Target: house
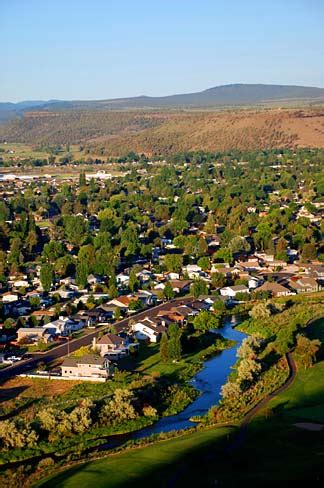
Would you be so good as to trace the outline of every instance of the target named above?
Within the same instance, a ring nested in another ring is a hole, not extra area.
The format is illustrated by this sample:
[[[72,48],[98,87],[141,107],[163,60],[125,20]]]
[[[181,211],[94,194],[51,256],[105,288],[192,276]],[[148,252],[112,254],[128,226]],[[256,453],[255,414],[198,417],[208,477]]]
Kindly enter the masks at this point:
[[[164,275],[167,280],[179,280],[180,278],[180,274],[175,272],[167,272],[169,273],[165,273],[165,275]]]
[[[258,271],[262,269],[262,267],[260,266],[258,258],[254,257],[256,258],[251,258],[246,261],[240,261],[239,260],[238,265],[242,270],[250,272],[251,271]]]
[[[192,306],[182,305],[178,305],[180,306],[170,308],[170,311],[175,313],[183,317],[183,321],[187,319],[189,317],[197,315],[200,312],[191,305]]]
[[[149,282],[152,278],[153,275],[152,275],[151,271],[144,269],[142,270],[136,274],[137,278],[139,279],[141,283],[145,283]]]
[[[129,279],[129,275],[128,275],[124,273],[120,273],[116,275],[116,279],[117,285],[128,285]]]
[[[18,280],[13,283],[13,288],[17,289],[22,288],[28,288],[30,285],[28,281],[26,280]]]
[[[129,341],[115,334],[109,333],[98,339],[100,340],[93,339],[93,349],[99,351],[101,356],[109,357],[109,359],[115,358],[119,359],[119,357],[128,354],[129,348],[128,350]]]
[[[190,264],[183,268],[183,271],[187,273],[190,279],[192,279],[199,278],[202,270],[203,269],[199,266],[194,264]]]
[[[324,282],[324,264],[309,264],[306,269],[308,274],[320,282]]]
[[[158,312],[157,317],[158,318],[166,323],[170,323],[172,322],[177,323],[182,326],[188,318],[188,317],[197,315],[199,312],[196,310],[185,305],[176,307],[171,307],[170,309],[164,310]]]
[[[2,302],[5,303],[12,303],[18,301],[19,296],[17,294],[9,291],[2,294]]]
[[[216,250],[214,249],[220,246],[220,237],[216,234],[211,234],[213,235],[208,235],[206,239],[208,246],[209,249]]]
[[[279,283],[266,281],[264,284],[254,290],[257,292],[269,292],[273,297],[277,297],[291,295],[292,293],[289,289]]]
[[[109,376],[110,369],[111,365],[110,361],[106,358],[99,357],[93,354],[88,354],[79,358],[69,357],[65,358],[61,366],[61,372],[62,376],[70,379],[97,380],[96,379],[105,381]]]
[[[80,317],[81,315],[82,320],[86,321],[86,326],[90,327],[95,325],[101,322],[105,322],[107,319],[112,317],[112,314],[110,313],[105,312],[101,307],[97,307],[93,309],[80,312]]]
[[[59,295],[61,299],[65,300],[66,299],[71,299],[76,296],[76,292],[71,290],[65,289],[60,289],[50,292],[50,295],[54,295],[58,294]]]
[[[220,292],[221,296],[225,296],[233,298],[234,296],[235,298],[237,294],[242,293],[249,293],[249,289],[244,285],[236,285],[232,286],[227,286],[220,289]]]
[[[102,314],[101,317],[101,321],[105,322],[106,321],[113,319],[115,317],[116,311],[119,307],[115,305],[103,304],[96,307],[96,310],[100,310]]]
[[[147,290],[138,290],[134,295],[134,297],[136,297],[141,301],[144,306],[150,306],[155,304],[157,299],[157,295]]]
[[[240,272],[241,271],[239,267],[235,267],[225,266],[225,264],[219,264],[215,263],[217,264],[213,264],[211,269],[211,273],[221,273],[225,275],[225,276],[229,278],[233,275],[234,276],[238,276]]]
[[[90,285],[96,285],[101,283],[102,281],[102,280],[98,275],[90,274],[87,278],[87,283]]]
[[[82,303],[86,303],[90,300],[98,301],[100,300],[104,301],[108,300],[109,296],[108,293],[94,293],[90,294],[86,293],[85,294],[82,290],[79,290],[80,293],[84,293],[82,297],[78,298],[76,301],[76,302],[81,301]]]
[[[258,277],[250,276],[248,279],[248,285],[249,289],[255,289],[260,286],[264,283],[264,279],[260,277]]]
[[[198,312],[198,313],[203,310],[209,310],[210,306],[211,305],[206,302],[201,300],[195,300],[188,305],[195,313]]]
[[[37,310],[33,312],[30,314],[38,320],[53,319],[51,318],[55,317],[55,311],[53,310]]]
[[[218,295],[201,295],[199,298],[199,300],[203,303],[207,305],[208,309],[212,308],[215,302],[222,301],[225,305],[227,301],[227,297]]]
[[[189,292],[192,281],[190,280],[170,280],[169,283],[171,284],[172,288],[175,293],[182,293]]]
[[[45,328],[53,335],[67,336],[73,332],[77,331],[85,327],[86,322],[85,320],[68,318],[69,317],[61,317],[56,320],[49,323],[43,326]]]
[[[23,342],[30,343],[38,343],[41,339],[45,342],[49,342],[52,340],[53,336],[46,328],[42,327],[33,327],[31,328],[19,328],[17,332],[17,342],[19,343]]]
[[[151,319],[147,317],[142,320],[131,325],[131,329],[137,339],[142,340],[148,340],[151,342],[158,342],[163,332],[166,332],[167,329],[164,321],[159,319],[160,318],[155,319]]]
[[[288,285],[293,291],[297,293],[308,292],[314,292],[319,291],[321,287],[320,286],[319,284],[314,278],[305,276],[300,277],[296,276],[298,277],[293,277],[288,281]]]
[[[139,299],[137,296],[133,295],[128,295],[126,296],[124,295],[113,299],[108,302],[108,306],[109,305],[117,306],[120,310],[121,312],[125,312],[129,310],[129,306],[132,301],[138,301]]]

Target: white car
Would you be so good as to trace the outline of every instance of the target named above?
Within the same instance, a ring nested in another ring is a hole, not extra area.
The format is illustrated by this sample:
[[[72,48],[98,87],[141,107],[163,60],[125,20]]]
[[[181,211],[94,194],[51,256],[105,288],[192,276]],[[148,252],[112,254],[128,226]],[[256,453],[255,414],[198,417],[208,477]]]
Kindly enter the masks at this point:
[[[22,357],[16,356],[11,356],[7,358],[8,361],[17,362],[17,361],[21,361],[22,359]]]

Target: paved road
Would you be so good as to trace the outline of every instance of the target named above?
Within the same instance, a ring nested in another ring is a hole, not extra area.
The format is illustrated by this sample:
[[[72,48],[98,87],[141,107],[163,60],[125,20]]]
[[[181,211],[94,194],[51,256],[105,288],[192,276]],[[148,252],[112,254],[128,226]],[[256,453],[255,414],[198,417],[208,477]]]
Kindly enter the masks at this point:
[[[107,324],[90,332],[89,329],[86,329],[86,335],[76,339],[70,340],[68,345],[67,343],[58,346],[44,353],[34,354],[32,359],[30,359],[18,362],[0,371],[0,381],[5,380],[22,373],[25,373],[33,369],[41,362],[47,364],[55,359],[63,357],[67,355],[69,351],[72,352],[83,346],[87,346],[91,344],[93,339],[98,336],[101,331],[107,329]],[[151,308],[133,315],[127,318],[113,324],[117,332],[120,332],[126,329],[130,320],[138,320],[146,317],[153,318],[157,312],[170,308],[170,305],[177,305],[190,303],[193,299],[192,297],[182,297],[174,299]]]

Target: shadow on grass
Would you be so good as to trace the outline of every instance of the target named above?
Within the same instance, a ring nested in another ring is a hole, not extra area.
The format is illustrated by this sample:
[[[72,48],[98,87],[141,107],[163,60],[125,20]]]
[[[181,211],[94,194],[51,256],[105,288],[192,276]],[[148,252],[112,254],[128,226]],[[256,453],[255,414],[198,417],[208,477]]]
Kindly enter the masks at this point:
[[[311,480],[320,483],[324,478],[324,432],[315,432],[303,430],[293,426],[299,419],[303,421],[304,412],[298,412],[302,406],[322,408],[324,403],[324,393],[321,382],[312,393],[305,393],[298,381],[279,396],[272,408],[265,409],[262,415],[255,417],[249,426],[243,442],[234,449],[229,449],[233,444],[240,433],[236,434],[232,429],[214,429],[215,436],[198,432],[190,436],[160,443],[141,449],[133,450],[90,463],[86,463],[69,469],[50,480],[45,480],[41,486],[60,488],[80,488],[84,486],[93,486],[97,488],[140,488],[153,487],[162,488],[227,486],[232,487],[240,486],[261,487],[273,485],[273,481]],[[315,384],[322,373],[322,368],[308,372],[312,375],[312,380]]]
[[[0,403],[3,402],[14,399],[27,389],[30,387],[26,385],[22,386],[20,386],[9,388],[0,387]]]

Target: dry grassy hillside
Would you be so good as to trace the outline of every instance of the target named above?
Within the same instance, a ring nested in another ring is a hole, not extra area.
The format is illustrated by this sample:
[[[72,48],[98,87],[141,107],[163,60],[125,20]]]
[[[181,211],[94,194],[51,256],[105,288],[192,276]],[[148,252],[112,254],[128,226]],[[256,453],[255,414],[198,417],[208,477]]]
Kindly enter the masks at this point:
[[[27,114],[22,120],[0,127],[0,137],[12,141],[30,143],[85,143],[94,153],[104,149],[105,154],[117,156],[132,150],[140,153],[153,154],[163,154],[193,150],[228,150],[234,148],[249,150],[281,147],[324,147],[324,108],[288,109],[277,109],[241,110],[211,112],[185,111],[181,112],[169,111],[133,111],[123,112],[101,111],[73,111],[38,113]]]

